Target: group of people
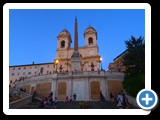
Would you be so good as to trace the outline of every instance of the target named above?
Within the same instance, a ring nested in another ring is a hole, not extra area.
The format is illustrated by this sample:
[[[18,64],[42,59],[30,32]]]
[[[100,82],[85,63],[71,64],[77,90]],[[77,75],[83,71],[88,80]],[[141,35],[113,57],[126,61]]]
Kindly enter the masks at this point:
[[[72,100],[72,94],[69,99],[68,95],[67,97],[66,95],[65,103],[72,103],[73,99],[74,101],[76,101],[76,97],[77,97],[76,93],[73,94],[73,98]]]
[[[118,98],[114,97],[113,93],[110,93],[110,97],[111,101],[116,103],[117,104],[117,108],[120,109],[126,108],[127,110],[130,106],[130,104],[129,104],[127,96],[123,93],[119,93],[117,97]]]
[[[51,91],[50,94],[48,96],[44,97],[43,98],[41,102],[40,103],[39,107],[51,109],[54,108],[52,107],[56,108],[58,103],[57,97],[55,97],[54,101],[52,95],[53,97],[53,93]],[[66,98],[65,103],[73,103],[71,102],[74,100],[75,101],[76,101],[76,97],[77,97],[76,93],[74,93],[73,96],[73,100],[72,100],[72,94],[69,99],[67,95]]]
[[[114,93],[110,93],[110,98],[111,102],[116,103],[118,109],[125,109],[123,108],[127,109],[130,108],[130,104],[129,104],[127,96],[123,93],[119,93],[117,97],[112,94]],[[43,97],[43,98],[39,106],[45,108],[51,108],[55,107],[56,108],[58,101],[57,102],[57,97],[55,97],[54,101],[53,98],[53,93],[51,92],[47,97]],[[64,102],[65,103],[72,103],[72,101],[76,101],[77,96],[75,92],[74,94],[69,97],[67,95],[66,98]],[[105,101],[105,97],[103,95],[101,91],[100,93],[100,101]],[[80,106],[84,106],[83,105],[82,102],[80,102]],[[33,95],[35,98],[34,94]],[[81,108],[83,107],[79,107]]]
[[[51,109],[54,107],[56,107],[58,102],[57,99],[57,97],[55,97],[54,101],[52,97],[53,95],[52,91],[48,96],[44,97],[43,98],[41,102],[40,103],[39,107]]]

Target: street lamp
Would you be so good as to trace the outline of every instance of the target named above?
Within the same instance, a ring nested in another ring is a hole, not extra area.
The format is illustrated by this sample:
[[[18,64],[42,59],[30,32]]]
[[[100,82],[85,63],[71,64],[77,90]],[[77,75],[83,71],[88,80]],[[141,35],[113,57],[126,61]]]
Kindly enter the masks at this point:
[[[102,65],[102,57],[100,57],[101,67],[101,72],[103,70]]]
[[[55,62],[56,68],[56,73],[57,71],[57,65],[59,61],[58,58]]]

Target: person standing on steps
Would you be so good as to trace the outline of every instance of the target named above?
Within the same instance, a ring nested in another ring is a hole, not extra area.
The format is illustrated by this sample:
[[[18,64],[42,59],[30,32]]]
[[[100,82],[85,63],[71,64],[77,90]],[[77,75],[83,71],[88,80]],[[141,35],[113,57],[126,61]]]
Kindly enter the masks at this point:
[[[101,90],[100,92],[100,99],[101,103],[103,101],[105,101],[105,97],[103,95]]]
[[[75,92],[73,96],[74,100],[75,102],[76,100],[76,98],[77,96]]]

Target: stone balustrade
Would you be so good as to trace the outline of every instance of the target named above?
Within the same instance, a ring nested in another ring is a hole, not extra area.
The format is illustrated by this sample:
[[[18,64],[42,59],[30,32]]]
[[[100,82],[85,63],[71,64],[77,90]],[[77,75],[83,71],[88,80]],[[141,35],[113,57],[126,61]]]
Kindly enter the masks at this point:
[[[50,74],[35,76],[27,78],[26,78],[22,81],[21,81],[14,83],[18,86],[20,85],[24,86],[22,85],[33,84],[39,82],[50,81],[59,79],[63,79],[74,78],[72,77],[77,78],[90,77],[97,78],[95,77],[101,78],[105,78],[107,81],[107,79],[110,80],[121,80],[121,82],[124,78],[124,73],[119,72],[115,72],[99,71],[75,71],[73,72],[62,72],[58,73]]]
[[[61,99],[64,99],[66,94],[67,95],[73,94],[73,92],[76,92],[78,97],[77,96],[77,100],[95,100],[94,96],[100,95],[92,88],[96,88],[93,86],[97,85],[98,87],[97,86],[98,91],[102,90],[105,97],[108,99],[110,90],[111,91],[115,89],[114,88],[118,89],[117,91],[118,93],[121,89],[122,91],[122,82],[124,79],[124,73],[118,72],[97,71],[76,71],[72,72],[63,72],[51,74],[42,75],[26,78],[22,81],[16,82],[16,87],[19,88],[22,86],[27,88],[27,92],[30,94],[32,94],[35,88],[40,98],[47,94],[51,91],[53,91],[54,95],[54,97],[57,96]],[[96,84],[93,83],[96,82]],[[98,97],[96,98],[97,100],[98,98]]]

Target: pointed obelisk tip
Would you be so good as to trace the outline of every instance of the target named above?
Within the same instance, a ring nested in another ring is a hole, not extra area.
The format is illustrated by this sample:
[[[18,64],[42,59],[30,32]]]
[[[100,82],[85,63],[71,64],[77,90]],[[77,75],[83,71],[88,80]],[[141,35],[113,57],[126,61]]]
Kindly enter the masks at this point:
[[[77,23],[77,16],[75,16],[75,20]]]

